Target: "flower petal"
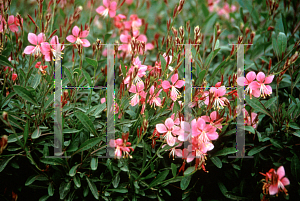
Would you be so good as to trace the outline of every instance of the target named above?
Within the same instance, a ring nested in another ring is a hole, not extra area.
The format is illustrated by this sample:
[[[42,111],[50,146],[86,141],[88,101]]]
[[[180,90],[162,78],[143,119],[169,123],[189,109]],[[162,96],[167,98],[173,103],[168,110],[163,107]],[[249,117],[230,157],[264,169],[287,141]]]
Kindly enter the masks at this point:
[[[82,43],[83,42],[82,46],[85,47],[89,47],[90,46],[90,42],[86,39],[81,39]]]
[[[165,120],[165,124],[168,129],[171,130],[174,125],[174,121],[170,118],[168,118]]]
[[[84,38],[88,36],[89,35],[89,31],[85,30],[80,33],[80,38]]]
[[[271,75],[265,78],[265,82],[263,83],[268,84],[269,84],[273,81],[274,77],[274,75]]]
[[[97,13],[101,15],[105,10],[106,8],[102,6],[99,6],[96,10]]]
[[[37,40],[38,42],[37,36],[33,33],[29,33],[28,36],[28,40],[31,44],[36,45],[37,45]]]
[[[181,88],[183,85],[184,87],[185,81],[182,80],[178,80],[175,85],[176,88]]]
[[[34,50],[35,46],[28,46],[24,49],[24,53],[27,54],[32,54]]]
[[[72,43],[76,42],[77,39],[75,39],[77,38],[72,35],[70,35],[66,37],[66,40]]]
[[[280,166],[277,170],[278,178],[280,181],[282,177],[283,178],[285,175],[285,171],[283,166]]]
[[[290,184],[290,182],[288,178],[285,177],[281,179],[282,184],[285,186]]]
[[[260,72],[258,73],[256,78],[259,82],[264,83],[265,78],[265,74],[262,72]]]
[[[171,80],[173,84],[174,86],[174,84],[178,79],[178,74],[174,74],[171,78]]]
[[[275,183],[273,186],[272,184],[269,188],[269,193],[270,195],[274,195],[278,193],[278,187]]]
[[[247,73],[246,77],[249,82],[250,82],[254,81],[256,77],[256,73],[253,71],[251,71]]]
[[[79,30],[78,26],[74,26],[72,30],[72,32],[73,36],[78,37],[79,36],[80,28]]]
[[[169,89],[171,86],[169,82],[170,81],[163,81],[162,84],[162,88],[165,89]]]
[[[166,133],[167,131],[167,129],[165,125],[163,124],[157,124],[156,127],[157,132],[162,133]]]

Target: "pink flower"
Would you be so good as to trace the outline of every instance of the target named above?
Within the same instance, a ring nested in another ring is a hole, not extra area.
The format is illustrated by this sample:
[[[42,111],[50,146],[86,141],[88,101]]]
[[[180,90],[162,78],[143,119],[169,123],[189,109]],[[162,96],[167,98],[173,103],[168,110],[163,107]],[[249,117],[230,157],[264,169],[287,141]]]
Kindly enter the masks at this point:
[[[269,84],[273,81],[274,75],[271,75],[267,77],[264,76],[266,75],[262,72],[259,72],[256,77],[256,80],[259,82],[254,81],[255,84],[257,84],[257,88],[258,87],[260,91],[260,94],[264,99],[266,95],[269,96],[270,96],[271,93],[272,95],[272,87],[270,86],[265,84]]]
[[[40,47],[41,43],[45,41],[45,37],[44,33],[40,33],[37,37],[35,33],[29,33],[28,36],[28,41],[32,44],[36,46],[32,46],[30,45],[25,48],[24,51],[25,54],[33,54],[35,56],[41,56],[41,51]]]
[[[181,121],[181,129],[185,132],[183,132],[178,136],[178,140],[183,141],[187,141],[191,142],[192,138],[192,131],[191,126],[189,122]]]
[[[162,84],[163,89],[168,90],[170,87],[171,89],[171,94],[170,92],[171,98],[174,102],[175,100],[176,102],[177,98],[180,98],[181,94],[178,89],[182,87],[183,85],[184,87],[184,81],[182,80],[178,80],[178,74],[175,74],[171,77],[172,85],[168,82],[170,81],[163,81]]]
[[[133,0],[126,0],[126,4],[130,5],[131,4],[133,3]]]
[[[15,81],[17,77],[18,77],[16,73],[13,73],[12,76],[12,80]]]
[[[10,15],[8,18],[8,23],[9,29],[13,32],[17,32],[18,30],[18,26],[20,26],[19,18],[18,20],[18,18],[13,16],[14,15]],[[23,18],[22,20],[21,18],[22,22],[21,23],[23,23]]]
[[[109,15],[112,19],[116,14],[117,4],[116,2],[112,2],[109,0],[103,0],[103,5],[105,6],[99,6],[96,10],[97,13],[105,17],[109,14]]]
[[[105,103],[106,101],[106,99],[105,98],[101,98],[101,104]]]
[[[199,136],[199,138],[198,140],[202,142],[206,142],[212,140],[216,140],[218,137],[218,133],[216,132],[216,128],[208,124],[206,124],[205,120],[201,118],[196,119],[198,120],[194,119],[193,119],[191,123],[192,127],[192,133],[193,137],[195,137]]]
[[[183,132],[181,128],[177,126],[174,125],[174,121],[170,118],[169,118],[165,120],[165,124],[158,124],[156,125],[156,129],[158,132],[159,133],[164,134],[164,139],[166,139],[168,145],[173,147],[176,141],[176,137],[172,136],[175,135],[179,135]]]
[[[128,75],[126,78],[125,77],[124,84],[129,84],[131,74],[133,74],[136,76],[134,77],[133,78],[133,83],[135,84],[141,81],[141,79],[140,78],[146,75],[147,66],[146,65],[142,65],[141,60],[140,62],[139,57],[136,57],[133,62],[133,66],[131,66],[131,67],[128,71]],[[136,71],[138,72],[135,72]]]
[[[119,160],[122,156],[122,152],[123,152],[127,155],[129,155],[130,149],[133,151],[135,150],[131,147],[127,147],[127,145],[131,146],[131,143],[129,142],[124,143],[123,140],[124,139],[119,138],[115,140],[111,139],[109,143],[110,147],[114,147],[116,148],[115,153],[115,155]]]
[[[213,104],[214,108],[220,109],[221,107],[222,109],[224,105],[225,107],[225,102],[228,102],[228,99],[225,97],[221,97],[224,96],[226,94],[226,90],[225,86],[220,86],[222,87],[211,87],[210,89],[210,93],[213,93]],[[206,105],[210,104],[209,103],[209,96],[207,96],[205,102]]]
[[[139,29],[142,25],[142,20],[139,18],[138,17],[136,14],[132,14],[130,17],[131,26],[133,30],[134,31],[139,30]]]
[[[180,125],[180,121],[181,122],[179,118],[176,118],[174,121],[175,115],[175,113],[173,113],[170,118],[173,120],[175,125]]]
[[[133,84],[129,90],[129,92],[134,93],[136,93],[131,97],[131,101],[130,102],[131,106],[134,106],[140,102],[140,96],[145,99],[146,97],[146,93],[142,90],[144,90],[144,83],[141,81],[137,83],[136,86],[134,85]]]
[[[252,112],[251,114],[251,118],[250,116],[246,109],[244,107],[243,109],[244,113],[245,111],[244,118],[245,125],[249,126],[253,126],[251,127],[256,128],[256,122],[255,120],[257,116],[257,114]]]
[[[83,39],[88,36],[89,32],[89,31],[86,30],[82,31],[76,26],[74,26],[72,30],[72,35],[67,36],[67,38],[66,38],[69,42],[79,44],[77,45],[82,44],[82,46],[87,47],[91,46],[90,45],[90,43],[87,39]]]
[[[161,88],[156,94],[154,94],[155,88],[154,90],[154,86],[151,86],[149,93],[150,93],[150,97],[148,101],[151,106],[151,107],[155,105],[159,107],[161,106],[161,98],[160,100],[159,95],[162,90]]]
[[[175,143],[178,142],[179,144],[178,145],[174,147],[169,150],[170,151],[169,156],[170,158],[172,154],[173,158],[174,161],[175,159],[174,158],[175,154],[177,156],[181,156],[182,158],[182,150],[178,149],[176,149],[176,147],[180,147],[182,144],[183,143],[177,140]],[[167,145],[165,144],[161,147],[163,148]],[[164,151],[169,151],[167,150],[166,150]]]
[[[59,41],[57,36],[53,36],[51,40],[50,39],[50,44],[47,42],[42,42],[41,45],[41,51],[45,57],[46,62],[47,61],[51,61],[51,53],[53,57],[53,61],[56,55],[56,48],[57,48],[56,44],[59,44]],[[61,49],[60,52],[64,49],[64,45],[63,45],[59,48]],[[59,56],[60,58],[62,57],[60,56]]]
[[[247,73],[246,78],[242,77],[237,78],[237,84],[240,86],[247,86],[245,90],[246,93],[249,93],[250,97],[251,99],[252,97],[252,95],[256,97],[258,97],[260,96],[260,92],[259,92],[257,84],[254,80],[255,80],[256,76],[255,72],[252,71]]]
[[[285,175],[285,171],[283,166],[281,166],[277,169],[277,173],[275,170],[274,173],[270,178],[271,180],[272,178],[271,185],[269,188],[269,194],[271,195],[276,195],[281,188],[285,193],[286,191],[286,190],[284,186],[291,184],[288,178],[284,177]]]
[[[221,126],[220,120],[223,120],[221,119],[217,119],[218,117],[217,111],[213,111],[210,115],[211,116],[201,116],[201,118],[205,120],[205,121],[211,123],[209,124],[219,129],[222,129],[222,124]]]
[[[134,31],[133,32],[133,36],[132,38],[126,30],[123,34],[120,35],[120,40],[123,44],[119,46],[118,50],[121,50],[127,54],[132,54],[131,40],[132,41],[134,37],[136,40],[145,42],[145,51],[153,49],[154,47],[152,43],[147,43],[147,37],[145,35],[141,34],[139,36],[139,32],[140,31],[136,30]],[[140,54],[142,54],[142,50],[141,49]]]
[[[118,14],[118,15],[114,17],[114,25],[119,29],[123,29],[124,27],[124,23],[123,22],[125,18],[126,20],[126,16],[122,14]]]

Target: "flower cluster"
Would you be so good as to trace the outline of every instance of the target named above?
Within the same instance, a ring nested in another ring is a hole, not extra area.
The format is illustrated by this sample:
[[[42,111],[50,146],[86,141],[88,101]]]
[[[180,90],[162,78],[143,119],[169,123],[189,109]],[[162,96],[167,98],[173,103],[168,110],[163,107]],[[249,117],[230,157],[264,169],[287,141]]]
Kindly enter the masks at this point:
[[[245,77],[241,77],[237,78],[237,84],[240,86],[247,86],[245,90],[250,96],[251,99],[252,97],[252,95],[257,98],[261,96],[261,97],[265,98],[266,96],[270,96],[271,93],[272,95],[272,87],[266,84],[270,84],[273,81],[274,77],[274,75],[269,75],[267,78],[263,72],[259,72],[256,76],[256,73],[252,71],[247,73],[246,78]],[[256,81],[253,80],[257,79],[256,80]]]

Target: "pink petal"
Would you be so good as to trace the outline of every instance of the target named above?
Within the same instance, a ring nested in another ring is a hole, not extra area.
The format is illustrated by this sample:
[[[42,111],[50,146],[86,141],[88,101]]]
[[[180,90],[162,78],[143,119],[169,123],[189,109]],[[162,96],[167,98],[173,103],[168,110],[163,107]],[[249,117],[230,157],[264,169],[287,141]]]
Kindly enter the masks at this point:
[[[168,118],[167,120],[166,118],[165,124],[168,129],[171,130],[171,129],[174,125],[174,121],[170,118]]]
[[[80,34],[80,38],[84,38],[88,36],[89,35],[89,31],[85,30],[86,31],[82,31]]]
[[[268,91],[266,91],[266,94],[272,94],[272,87],[268,85],[265,85]]]
[[[12,15],[11,14],[8,18],[8,22],[6,23],[10,24],[14,23],[14,16]]]
[[[248,85],[244,82],[247,80],[243,77],[239,77],[238,79],[237,77],[237,83],[239,86],[243,86]]]
[[[173,91],[175,90],[171,90],[171,91],[170,95],[172,100],[175,101],[177,100],[177,94]]]
[[[139,102],[139,95],[137,94],[135,94],[132,99],[130,103],[132,107],[133,106],[134,106],[138,104]]]
[[[78,26],[74,26],[72,30],[72,35],[76,37],[80,36],[79,35],[80,29],[79,30]]]
[[[128,35],[122,34],[120,36],[120,41],[123,43],[128,43]]]
[[[115,2],[110,2],[109,9],[113,11],[116,11],[117,7],[117,3]],[[112,16],[111,15],[111,17],[112,17]],[[114,16],[113,15],[113,17],[114,17]]]
[[[282,184],[285,186],[290,184],[290,182],[288,178],[285,177],[281,179]]]
[[[217,132],[213,132],[211,133],[207,133],[207,137],[211,140],[215,140],[219,137]]]
[[[97,13],[101,15],[105,10],[106,8],[102,6],[99,6],[96,10]]]
[[[250,82],[254,81],[256,77],[256,73],[253,71],[249,72],[248,72],[246,76],[247,80]]]
[[[224,87],[218,87],[220,88],[216,89],[215,94],[215,96],[220,96],[218,97],[225,95],[226,93],[226,88]]]
[[[147,37],[143,34],[139,35],[139,37],[137,39],[137,40],[142,41],[146,43],[147,41]]]
[[[176,138],[171,135],[170,133],[169,135],[168,135],[166,140],[168,145],[170,146],[174,146],[176,141]]]
[[[81,39],[82,43],[83,42],[82,46],[85,47],[89,47],[90,46],[90,42],[86,39]]]
[[[185,82],[182,80],[178,80],[175,85],[176,88],[182,88],[180,87],[184,86]]]
[[[150,50],[154,49],[154,45],[151,43],[147,43],[145,47],[147,49],[145,50]]]
[[[256,81],[254,81],[250,83],[249,86],[250,89],[255,90],[260,88],[260,84]]]
[[[16,32],[20,29],[17,28],[19,27],[17,26],[13,24],[14,25],[10,25],[9,28],[12,32]]]
[[[274,77],[274,75],[271,75],[267,77],[266,76],[264,84],[269,84],[273,81]]]
[[[101,104],[102,104],[107,100],[105,98],[101,98]]]
[[[214,121],[217,119],[217,112],[215,111],[213,111],[210,115],[211,120]]]
[[[137,83],[137,91],[140,92],[144,89],[144,83],[141,81]]]
[[[44,33],[40,33],[37,37],[38,41],[38,44],[40,44],[46,40],[45,38],[45,34]]]
[[[260,97],[261,93],[260,95],[260,90],[259,89],[255,89],[253,90],[252,91],[252,95],[257,98]]]
[[[208,116],[201,116],[202,119],[206,121],[204,122],[210,122],[210,117]]]
[[[129,88],[129,92],[133,93],[137,93],[136,88],[136,86],[135,85],[131,85],[130,90]]]
[[[174,74],[171,78],[171,80],[173,84],[174,86],[174,84],[178,79],[178,74]]]
[[[265,78],[265,74],[262,72],[260,72],[258,73],[256,78],[259,82],[264,83]]]
[[[28,46],[24,49],[24,53],[27,54],[32,54],[34,50],[35,46]]]
[[[171,86],[169,82],[170,81],[163,81],[162,84],[162,88],[165,89],[169,89]]]
[[[110,2],[110,0],[103,0],[103,5],[108,8],[109,8]]]
[[[156,126],[156,130],[160,133],[166,133],[168,131],[165,125],[163,124],[157,124]]]
[[[275,183],[273,186],[272,184],[269,188],[269,193],[270,195],[274,195],[278,193],[278,187]]]
[[[110,147],[115,147],[115,140],[111,139],[109,143]]]
[[[32,33],[29,33],[28,36],[28,40],[31,44],[36,45],[37,45],[37,42],[38,40],[36,35]]]
[[[115,17],[116,13],[117,12],[113,10],[109,10],[109,15],[111,18]]]
[[[204,130],[204,128],[206,125],[205,119],[204,121],[202,118],[198,118],[197,123],[197,127],[201,129],[202,130]]]
[[[72,35],[70,35],[66,37],[66,40],[72,43],[76,42],[77,38]]]
[[[283,166],[280,166],[277,170],[278,178],[280,181],[282,177],[283,178],[285,175],[285,171]]]

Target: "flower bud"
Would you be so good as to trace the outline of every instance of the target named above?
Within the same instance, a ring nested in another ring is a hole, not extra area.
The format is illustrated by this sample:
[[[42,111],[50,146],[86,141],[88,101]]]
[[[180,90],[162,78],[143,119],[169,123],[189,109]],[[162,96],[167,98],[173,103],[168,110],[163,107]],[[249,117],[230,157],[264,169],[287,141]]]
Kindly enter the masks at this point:
[[[2,115],[3,119],[8,122],[8,113],[4,111]]]

